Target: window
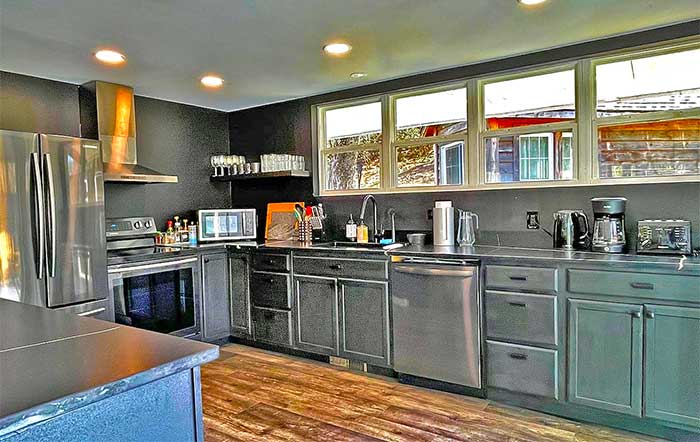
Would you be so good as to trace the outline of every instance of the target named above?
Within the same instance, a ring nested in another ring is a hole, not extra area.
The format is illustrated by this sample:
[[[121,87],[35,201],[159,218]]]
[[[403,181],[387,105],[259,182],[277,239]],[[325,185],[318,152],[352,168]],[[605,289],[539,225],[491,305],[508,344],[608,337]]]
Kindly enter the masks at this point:
[[[484,85],[484,113],[486,121],[486,128],[490,130],[500,129],[574,120],[576,116],[575,101],[575,80],[574,69],[569,70],[489,83]]]
[[[327,109],[321,109],[320,113],[323,123],[321,156],[323,160],[324,189],[328,191],[370,189],[380,188],[381,176],[381,149],[383,132],[382,127],[382,106],[380,101]]]
[[[400,187],[451,186],[464,184],[464,156],[465,136],[467,128],[467,94],[466,87],[455,87],[444,90],[396,97],[394,103],[395,109],[394,138],[392,144],[396,166],[395,186]]]
[[[534,181],[565,180],[573,178],[573,136],[572,132],[553,131],[541,133],[495,137],[490,137],[485,140],[486,156],[486,183],[506,183],[522,181]]]
[[[700,47],[672,52],[603,60],[595,65],[596,81],[596,109],[594,121],[597,137],[597,177],[601,179],[639,178],[700,175]]]
[[[700,107],[700,48],[685,51],[640,58],[636,58],[596,65],[596,85],[597,115],[599,117],[696,108]]]
[[[485,183],[510,183],[524,181],[573,180],[574,153],[573,130],[576,124],[575,73],[574,68],[553,72],[532,74],[504,80],[487,80],[483,85],[484,130],[483,134],[485,157]]]
[[[610,184],[643,182],[700,181],[700,39],[689,39],[669,45],[609,54],[553,65],[395,92],[338,103],[323,104],[316,107],[317,127],[315,142],[317,187],[321,195],[430,191]]]

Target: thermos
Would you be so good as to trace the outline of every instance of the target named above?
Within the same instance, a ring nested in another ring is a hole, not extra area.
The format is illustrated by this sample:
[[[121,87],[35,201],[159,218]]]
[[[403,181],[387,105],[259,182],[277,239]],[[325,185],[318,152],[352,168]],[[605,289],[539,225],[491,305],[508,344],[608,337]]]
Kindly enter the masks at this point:
[[[437,246],[453,246],[455,243],[454,208],[452,205],[452,201],[436,201],[433,210],[433,244]]]

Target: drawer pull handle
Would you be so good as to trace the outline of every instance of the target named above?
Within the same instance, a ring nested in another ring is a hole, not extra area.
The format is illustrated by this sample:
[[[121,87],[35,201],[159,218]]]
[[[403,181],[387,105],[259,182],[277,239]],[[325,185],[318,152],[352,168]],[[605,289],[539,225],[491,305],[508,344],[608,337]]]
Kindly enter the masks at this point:
[[[272,259],[268,259],[267,262],[270,265],[274,265],[275,263],[276,262]]]
[[[270,278],[271,279],[267,279],[266,281],[271,284],[275,283],[274,282],[274,279]]]
[[[527,360],[527,356],[526,354],[518,353],[510,353],[509,356],[510,358],[520,360]]]
[[[631,282],[630,285],[633,288],[637,289],[650,290],[654,290],[654,285],[650,283]]]
[[[510,305],[517,307],[521,307],[525,308],[528,306],[524,303],[518,302],[509,302]]]
[[[635,318],[641,318],[641,313],[637,311],[632,311],[634,312],[631,312],[632,317]]]
[[[654,319],[655,317],[655,313],[652,311],[647,311],[646,313],[646,317],[649,319]]]
[[[527,276],[509,276],[510,280],[515,281],[527,281]]]
[[[332,264],[328,266],[330,267],[328,268],[335,270],[341,270],[342,268],[340,264]]]
[[[204,263],[209,263],[210,261],[210,259],[208,258],[204,258]]]

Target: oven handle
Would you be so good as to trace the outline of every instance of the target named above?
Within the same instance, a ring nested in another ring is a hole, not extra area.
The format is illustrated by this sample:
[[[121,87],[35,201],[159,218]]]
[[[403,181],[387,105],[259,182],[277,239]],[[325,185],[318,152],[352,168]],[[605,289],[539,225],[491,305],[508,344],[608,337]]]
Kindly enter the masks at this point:
[[[123,267],[115,268],[108,269],[108,273],[112,274],[116,273],[120,273],[132,271],[155,269],[159,268],[176,266],[179,265],[195,262],[199,259],[197,257],[187,258],[187,259],[172,261],[161,262],[150,264],[136,265],[127,267]]]

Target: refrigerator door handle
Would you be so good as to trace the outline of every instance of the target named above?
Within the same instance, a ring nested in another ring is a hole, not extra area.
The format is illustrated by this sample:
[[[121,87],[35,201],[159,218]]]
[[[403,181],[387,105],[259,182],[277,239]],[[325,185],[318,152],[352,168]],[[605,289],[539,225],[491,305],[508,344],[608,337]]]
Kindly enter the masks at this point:
[[[48,199],[48,217],[49,245],[50,249],[48,255],[49,259],[48,268],[49,268],[48,275],[50,277],[55,277],[56,271],[56,211],[55,194],[53,174],[50,154],[44,154],[44,163],[45,179],[47,187]]]
[[[34,185],[34,202],[36,218],[33,228],[39,231],[34,233],[38,241],[38,250],[35,257],[36,269],[38,279],[43,279],[45,267],[46,246],[45,215],[45,210],[40,160],[38,153],[31,153],[31,163],[33,171]]]

